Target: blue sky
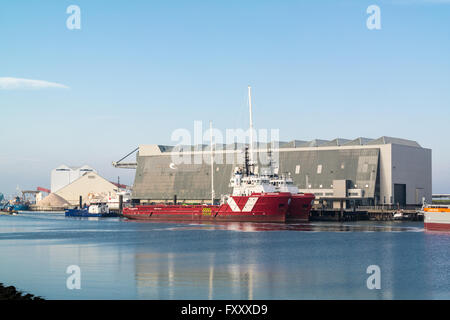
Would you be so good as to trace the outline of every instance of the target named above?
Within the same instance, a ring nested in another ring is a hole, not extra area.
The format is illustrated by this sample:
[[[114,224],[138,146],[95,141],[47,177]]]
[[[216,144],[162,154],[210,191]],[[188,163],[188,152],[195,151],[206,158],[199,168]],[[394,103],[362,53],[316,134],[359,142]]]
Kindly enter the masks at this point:
[[[132,183],[134,171],[113,169],[111,163],[141,144],[173,144],[170,133],[179,128],[193,129],[193,120],[203,120],[206,128],[210,119],[218,129],[247,127],[246,93],[248,83],[253,87],[254,119],[256,128],[279,128],[281,140],[293,140],[394,136],[418,141],[422,146],[433,149],[433,192],[450,192],[450,151],[448,147],[450,110],[450,0],[380,1],[142,1],[18,1],[0,2],[0,77],[48,81],[69,87],[0,89],[0,192],[11,194],[18,184],[23,190],[50,185],[50,170],[60,164],[75,165],[90,164],[107,178]],[[81,30],[66,29],[66,8],[73,3],[81,8]],[[381,8],[381,30],[366,29],[367,7],[373,3]]]

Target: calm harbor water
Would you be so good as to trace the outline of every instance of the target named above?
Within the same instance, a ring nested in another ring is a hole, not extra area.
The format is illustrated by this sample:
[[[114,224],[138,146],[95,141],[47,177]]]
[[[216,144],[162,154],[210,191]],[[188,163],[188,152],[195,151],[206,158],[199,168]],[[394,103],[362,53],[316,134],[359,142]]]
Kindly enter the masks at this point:
[[[118,218],[100,219],[65,218],[62,213],[22,213],[17,216],[0,216],[0,282],[48,299],[450,299],[450,233],[432,233],[424,231],[422,222],[350,222],[346,223],[266,224],[229,223],[213,224],[136,222]],[[72,264],[81,267],[81,290],[68,290],[66,268]],[[379,265],[381,272],[381,290],[369,290],[365,282],[369,276],[366,272],[368,265]]]

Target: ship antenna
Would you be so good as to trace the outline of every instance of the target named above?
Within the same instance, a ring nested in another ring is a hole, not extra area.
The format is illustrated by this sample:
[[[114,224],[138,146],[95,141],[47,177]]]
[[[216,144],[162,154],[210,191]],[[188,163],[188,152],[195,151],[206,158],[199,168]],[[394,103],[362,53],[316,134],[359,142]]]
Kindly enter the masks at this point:
[[[249,87],[248,85],[248,92],[249,106],[249,110],[250,134],[249,153],[249,158],[250,164],[253,164],[253,128],[252,109],[251,88],[250,85]]]
[[[249,163],[249,157],[248,148],[246,145],[245,150],[244,162],[245,166],[245,175],[248,176],[250,175],[249,168],[250,164]]]
[[[271,173],[271,176],[274,176],[273,166],[272,153],[271,149],[269,146],[267,153],[270,173]]]
[[[210,152],[211,156],[211,203],[213,206],[214,202],[215,195],[214,186],[214,160],[213,141],[213,136],[212,125],[212,121],[210,121],[210,142],[211,148]]]

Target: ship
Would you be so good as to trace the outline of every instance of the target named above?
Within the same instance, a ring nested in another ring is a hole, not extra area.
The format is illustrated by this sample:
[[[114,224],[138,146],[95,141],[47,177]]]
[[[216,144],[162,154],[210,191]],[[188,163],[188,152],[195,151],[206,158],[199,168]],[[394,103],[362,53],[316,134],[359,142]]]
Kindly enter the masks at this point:
[[[144,205],[140,205],[133,207],[127,207],[123,209],[123,216],[130,219],[147,220],[177,220],[181,221],[186,220],[202,221],[206,220],[234,222],[285,222],[291,199],[291,193],[287,192],[278,192],[268,177],[256,175],[252,174],[248,168],[244,173],[242,169],[238,169],[231,180],[230,185],[233,189],[233,194],[222,196],[220,205],[190,205],[178,204],[168,205],[164,204]],[[246,153],[246,164],[248,160],[247,151]],[[249,164],[245,167],[249,168]]]
[[[125,218],[140,220],[168,220],[183,221],[187,220],[202,221],[254,222],[275,222],[298,221],[308,221],[314,195],[299,193],[289,176],[277,176],[272,171],[260,175],[253,172],[253,162],[251,150],[245,146],[244,166],[235,168],[234,176],[230,180],[230,185],[233,194],[221,196],[220,204],[214,205],[214,190],[213,147],[211,138],[211,205],[160,204],[140,205],[124,208],[122,214]],[[250,127],[250,134],[253,133],[250,86],[249,89]],[[251,149],[253,139],[250,135],[250,147]],[[211,130],[212,135],[212,126],[210,122]]]
[[[0,214],[9,214],[9,209],[8,211],[7,204],[9,204],[5,201],[4,196],[1,192],[0,194]]]
[[[424,216],[424,226],[426,230],[437,231],[450,231],[450,205],[429,205],[425,204],[422,208],[422,212]]]
[[[29,210],[29,203],[27,203],[22,200],[17,196],[15,199],[8,202],[3,199],[2,203],[0,203],[0,209],[2,212],[17,213],[20,211],[25,211]]]
[[[293,185],[292,180],[286,177],[268,174],[253,174],[248,156],[248,148],[245,148],[245,168],[237,167],[230,181],[230,186],[233,194],[222,196],[220,205],[193,205],[175,204],[171,205],[163,204],[141,205],[133,207],[127,207],[123,209],[123,216],[130,219],[145,220],[173,220],[182,221],[186,220],[205,221],[250,222],[267,222],[308,221],[311,205],[315,195],[299,193],[297,188]]]
[[[315,195],[311,193],[301,193],[298,188],[293,182],[290,173],[281,174],[281,176],[277,174],[279,168],[275,168],[271,155],[270,150],[267,155],[268,161],[269,162],[268,167],[262,169],[262,176],[266,177],[273,186],[277,192],[287,192],[291,194],[288,210],[286,216],[286,221],[293,222],[305,222],[309,221],[309,214],[311,210],[313,201],[315,199]]]

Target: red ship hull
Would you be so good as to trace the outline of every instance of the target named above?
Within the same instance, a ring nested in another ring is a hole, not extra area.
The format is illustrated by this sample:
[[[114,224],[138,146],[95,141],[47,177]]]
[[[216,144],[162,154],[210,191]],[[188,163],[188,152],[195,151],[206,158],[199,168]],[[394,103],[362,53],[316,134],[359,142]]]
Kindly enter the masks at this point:
[[[440,206],[438,205],[434,206],[432,205],[423,209],[424,217],[424,226],[426,230],[435,231],[446,231],[446,232],[450,231],[450,206]]]
[[[218,205],[166,205],[162,204],[150,205],[141,205],[131,208],[124,208],[123,215],[129,219],[146,220],[201,221],[255,222],[285,222],[291,196],[291,193],[267,193],[259,194],[255,193],[250,196],[230,196],[226,204]]]
[[[309,216],[312,206],[312,202],[316,197],[312,194],[307,193],[305,194],[292,194],[286,219],[289,221],[305,222],[309,221]]]
[[[426,230],[435,231],[450,231],[450,223],[424,223],[424,227]]]

